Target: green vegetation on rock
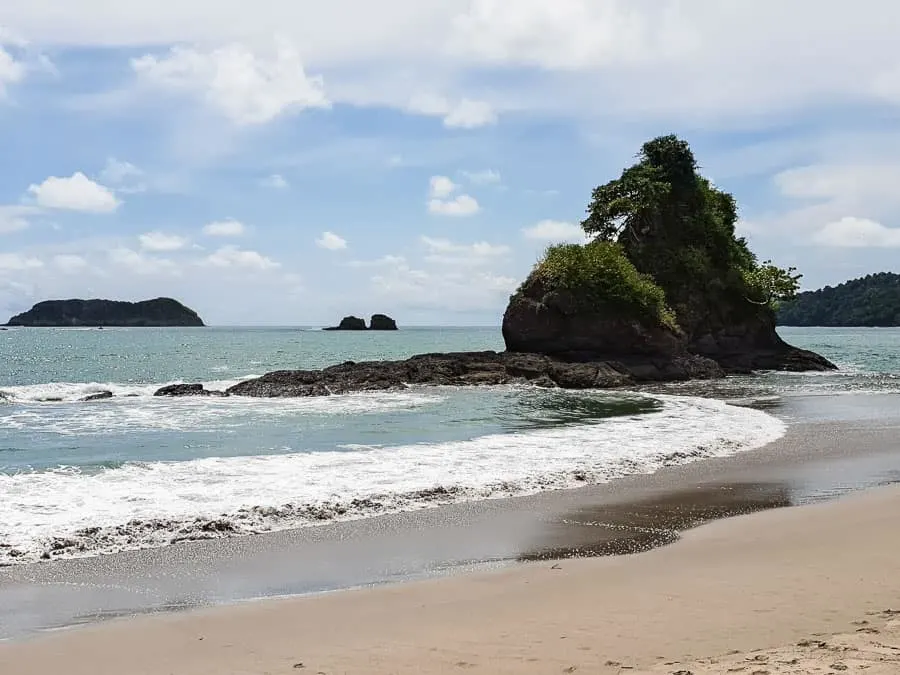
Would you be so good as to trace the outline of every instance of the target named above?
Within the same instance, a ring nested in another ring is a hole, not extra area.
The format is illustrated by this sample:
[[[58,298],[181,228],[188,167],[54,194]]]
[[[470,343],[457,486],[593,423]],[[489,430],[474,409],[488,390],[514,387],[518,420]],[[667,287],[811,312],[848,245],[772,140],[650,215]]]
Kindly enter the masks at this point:
[[[900,275],[891,273],[877,273],[843,283],[835,287],[828,286],[818,290],[801,293],[792,301],[782,304],[777,314],[778,324],[793,326],[849,327],[854,326],[885,327],[900,326]]]
[[[585,245],[563,244],[549,247],[535,269],[535,274],[550,288],[579,292],[573,295],[579,303],[573,310],[582,310],[595,308],[635,314],[636,318],[653,321],[677,330],[674,313],[666,306],[664,291],[647,275],[640,273],[625,255],[622,246],[614,242],[596,241]]]
[[[767,261],[761,263],[734,229],[738,219],[736,200],[701,175],[688,143],[670,134],[644,143],[636,164],[624,170],[620,177],[594,189],[582,228],[595,239],[590,244],[551,247],[535,269],[551,283],[585,290],[584,298],[599,308],[609,307],[640,317],[652,316],[668,327],[677,324],[691,339],[718,334],[737,325],[773,323],[772,313],[779,303],[796,295],[800,277],[793,268],[782,269]]]

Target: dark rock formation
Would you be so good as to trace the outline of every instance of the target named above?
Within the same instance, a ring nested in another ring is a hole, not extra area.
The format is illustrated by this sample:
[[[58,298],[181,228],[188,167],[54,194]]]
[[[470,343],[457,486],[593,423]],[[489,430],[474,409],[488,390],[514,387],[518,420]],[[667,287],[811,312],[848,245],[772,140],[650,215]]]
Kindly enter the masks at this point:
[[[670,358],[679,355],[686,355],[684,338],[668,327],[596,309],[589,311],[581,310],[574,293],[568,290],[549,289],[536,273],[532,273],[510,300],[503,319],[502,330],[507,349],[512,352],[545,354],[565,359],[584,360],[600,360],[625,356]]]
[[[652,369],[657,370],[659,362],[691,355],[712,359],[727,373],[747,373],[757,370],[820,371],[836,368],[831,362],[818,354],[790,346],[777,335],[772,311],[757,311],[732,325],[718,324],[715,329],[693,338],[676,332],[663,325],[655,325],[626,316],[612,315],[600,310],[586,311],[579,309],[571,291],[548,290],[537,276],[532,275],[511,298],[503,319],[503,336],[509,352],[545,354],[569,361],[586,361],[625,360],[634,364],[642,358],[653,360]]]
[[[175,384],[168,385],[157,390],[153,395],[160,397],[177,397],[200,396],[223,396],[224,392],[212,390],[206,390],[202,384]]]
[[[113,393],[110,391],[103,391],[97,393],[86,396],[79,400],[83,402],[89,402],[108,399],[113,398]]]
[[[369,330],[398,330],[396,322],[393,318],[383,314],[374,314],[371,318],[369,326]]]
[[[836,366],[827,359],[813,352],[794,347],[785,342],[776,332],[774,313],[766,307],[759,312],[733,324],[696,336],[688,344],[688,348],[692,353],[709,358],[719,363],[727,373],[748,373],[759,370],[777,370],[798,372],[835,370]]]
[[[15,326],[52,327],[98,326],[139,327],[187,327],[204,326],[203,322],[195,312],[175,300],[168,298],[158,298],[135,303],[95,299],[50,300],[38,303],[29,311],[12,317],[6,325]]]
[[[347,316],[341,320],[338,326],[324,328],[323,330],[329,331],[342,330],[352,330],[361,331],[367,329],[364,319],[353,316]]]
[[[225,392],[230,396],[278,397],[303,397],[398,389],[411,385],[495,385],[531,382],[539,386],[557,386],[570,389],[609,388],[644,382],[721,377],[723,371],[711,360],[689,355],[656,359],[625,359],[613,361],[565,362],[545,355],[487,352],[418,355],[404,361],[349,362],[320,370],[290,370],[271,372],[259,378],[238,383]]]
[[[329,331],[346,330],[353,331],[376,330],[397,330],[397,325],[394,319],[384,314],[374,314],[371,318],[370,324],[367,328],[365,321],[361,318],[354,316],[347,316],[342,319],[338,326],[324,328],[323,330]]]

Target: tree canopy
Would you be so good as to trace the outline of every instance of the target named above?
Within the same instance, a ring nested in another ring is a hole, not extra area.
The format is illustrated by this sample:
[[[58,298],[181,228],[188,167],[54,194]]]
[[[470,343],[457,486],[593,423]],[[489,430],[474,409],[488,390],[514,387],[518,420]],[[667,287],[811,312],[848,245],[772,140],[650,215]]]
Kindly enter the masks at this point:
[[[782,269],[767,261],[761,263],[750,250],[745,239],[736,235],[737,205],[733,196],[719,189],[701,175],[695,158],[687,142],[669,134],[644,143],[634,165],[624,170],[620,177],[596,188],[581,227],[598,242],[618,242],[622,252],[640,273],[647,275],[661,287],[682,328],[690,334],[715,330],[718,325],[764,310],[771,311],[779,302],[793,297],[798,288],[800,277],[793,268]]]
[[[900,326],[900,275],[891,273],[878,273],[845,282],[835,287],[827,286],[818,290],[801,293],[792,301],[783,303],[776,315],[780,325],[840,327],[861,326],[883,327]]]
[[[564,244],[549,247],[535,271],[542,281],[552,288],[573,291],[578,303],[572,310],[582,310],[587,306],[634,314],[636,318],[664,325],[674,330],[678,329],[673,312],[667,307],[664,292],[649,276],[639,272],[623,253],[621,245],[613,242],[595,241],[586,245]]]

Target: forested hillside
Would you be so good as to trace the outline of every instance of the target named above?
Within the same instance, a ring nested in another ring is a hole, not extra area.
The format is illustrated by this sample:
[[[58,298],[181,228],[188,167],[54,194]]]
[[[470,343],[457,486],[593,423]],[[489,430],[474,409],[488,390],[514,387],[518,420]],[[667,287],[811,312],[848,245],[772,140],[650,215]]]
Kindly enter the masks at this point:
[[[863,326],[879,327],[900,326],[900,275],[891,273],[878,273],[843,283],[835,287],[827,286],[816,291],[799,293],[795,299],[783,303],[778,310],[777,317],[779,325],[796,326],[821,326],[840,327]]]

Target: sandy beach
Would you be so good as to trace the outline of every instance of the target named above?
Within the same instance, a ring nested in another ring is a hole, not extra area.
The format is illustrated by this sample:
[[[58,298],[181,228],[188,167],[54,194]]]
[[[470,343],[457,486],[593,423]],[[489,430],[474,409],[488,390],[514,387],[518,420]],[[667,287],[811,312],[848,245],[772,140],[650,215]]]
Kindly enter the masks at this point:
[[[495,673],[744,672],[836,672],[865,665],[869,673],[900,673],[900,633],[892,613],[900,608],[900,526],[900,487],[884,487],[823,504],[773,510],[717,521],[689,531],[677,543],[637,555],[530,563],[503,570],[300,598],[267,601],[168,615],[122,620],[0,645],[0,673],[66,673],[70,675],[252,674],[302,672],[333,675],[349,673],[393,674],[471,672]]]

